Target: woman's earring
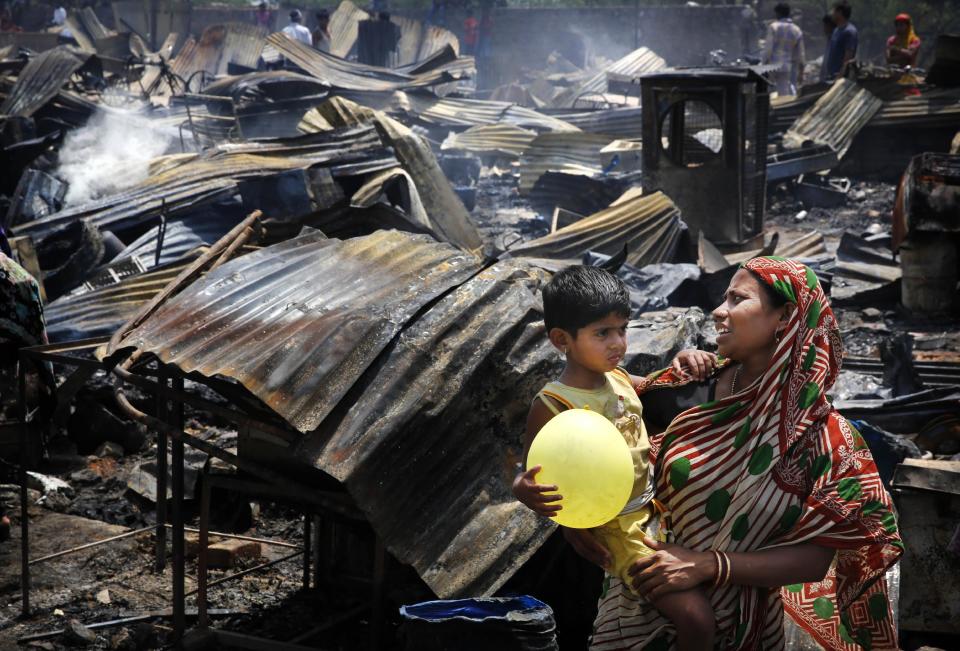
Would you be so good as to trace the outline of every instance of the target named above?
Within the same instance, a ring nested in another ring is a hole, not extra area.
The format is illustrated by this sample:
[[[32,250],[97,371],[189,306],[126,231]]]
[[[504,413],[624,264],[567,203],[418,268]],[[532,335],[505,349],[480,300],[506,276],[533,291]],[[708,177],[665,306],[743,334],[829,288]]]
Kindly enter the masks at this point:
[[[778,344],[781,342],[783,336],[783,332],[782,330],[778,330],[775,334],[775,343]]]

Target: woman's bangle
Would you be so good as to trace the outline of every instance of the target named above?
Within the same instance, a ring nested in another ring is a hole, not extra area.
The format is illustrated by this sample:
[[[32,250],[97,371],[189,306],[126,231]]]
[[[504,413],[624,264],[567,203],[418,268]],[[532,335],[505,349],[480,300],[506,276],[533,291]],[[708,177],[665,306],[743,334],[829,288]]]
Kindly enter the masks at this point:
[[[716,557],[717,565],[717,571],[713,585],[713,587],[720,587],[727,584],[729,582],[731,573],[731,565],[729,557],[724,552],[712,550]]]

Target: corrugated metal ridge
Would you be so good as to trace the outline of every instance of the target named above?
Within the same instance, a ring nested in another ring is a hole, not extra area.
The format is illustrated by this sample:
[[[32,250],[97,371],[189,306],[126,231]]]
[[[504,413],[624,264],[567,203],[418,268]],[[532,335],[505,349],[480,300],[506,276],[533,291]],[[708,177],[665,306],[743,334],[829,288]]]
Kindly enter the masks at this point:
[[[560,360],[543,334],[538,288],[550,277],[523,260],[499,261],[454,289],[409,323],[374,365],[369,368],[319,429],[304,436],[294,453],[343,481],[393,555],[402,562],[412,565],[439,598],[492,594],[528,559],[555,527],[518,503],[510,492],[514,461],[521,454],[519,438],[532,396],[560,371]],[[496,405],[497,409],[479,409],[478,404]]]
[[[591,176],[602,172],[602,165],[600,151],[612,141],[612,137],[596,134],[579,132],[575,133],[544,133],[535,138],[520,158],[520,178],[519,189],[522,194],[529,193],[539,178],[547,171],[556,171]]]
[[[836,151],[841,158],[849,148],[855,136],[873,117],[880,109],[883,102],[871,93],[848,79],[838,79],[827,93],[822,97],[791,126],[784,136],[783,145],[789,149],[799,148],[807,141],[828,145]]]
[[[41,108],[57,94],[75,72],[83,66],[91,55],[87,52],[81,52],[64,45],[41,53],[31,58],[21,71],[8,96],[0,108],[0,114],[28,117]]]
[[[595,133],[630,139],[640,139],[642,135],[642,107],[619,107],[617,108],[589,110],[551,110],[547,114],[577,127],[586,132]]]
[[[45,306],[44,315],[48,336],[51,342],[69,341],[81,338],[111,334],[137,312],[141,307],[158,293],[186,267],[190,259],[181,262],[125,279],[115,285],[93,290],[77,296],[66,295]]]
[[[510,256],[524,256],[548,258],[577,259],[589,250],[613,255],[619,252],[626,244],[628,248],[628,261],[635,266],[641,267],[647,264],[666,261],[676,243],[680,233],[679,211],[673,202],[661,191],[650,195],[637,197],[609,207],[546,236],[518,245],[509,251]]]
[[[380,230],[372,235],[340,241],[315,232],[247,254],[213,271],[168,302],[121,343],[155,353],[165,362],[208,377],[219,375],[234,378],[302,433],[316,428],[366,368],[416,311],[433,299],[478,271],[477,259],[429,237]]]
[[[406,75],[384,68],[346,61],[328,53],[321,52],[303,43],[291,39],[282,33],[275,33],[268,36],[268,42],[303,70],[332,87],[354,90],[385,91],[400,90],[406,88],[426,87],[456,80],[462,76],[461,66],[456,62],[445,64],[433,70],[417,75]]]
[[[519,157],[538,134],[534,131],[528,130],[509,124],[496,124],[474,126],[461,133],[453,135],[441,145],[443,149],[458,149],[478,153],[498,153],[506,156]]]
[[[214,76],[227,74],[229,64],[232,63],[255,69],[266,42],[267,31],[263,28],[252,24],[236,23],[228,23],[220,25],[213,25],[206,28],[198,41],[189,40],[170,64],[173,71],[187,81],[194,73],[202,70]]]
[[[576,88],[575,92],[563,94],[557,98],[562,101],[568,97],[575,101],[580,95],[597,94],[604,94],[607,90],[607,79],[608,73],[627,76],[638,76],[644,73],[655,71],[666,67],[666,61],[647,47],[642,47],[627,54],[593,76]]]

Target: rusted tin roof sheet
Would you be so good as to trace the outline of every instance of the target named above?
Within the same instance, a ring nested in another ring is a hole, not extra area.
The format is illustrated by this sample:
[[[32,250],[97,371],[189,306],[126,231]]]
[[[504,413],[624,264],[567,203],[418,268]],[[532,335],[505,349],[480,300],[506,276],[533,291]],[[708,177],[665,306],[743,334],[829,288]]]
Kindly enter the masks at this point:
[[[308,45],[292,39],[280,32],[268,36],[268,43],[306,72],[332,87],[350,90],[373,91],[392,91],[410,88],[423,88],[458,80],[467,76],[462,65],[455,61],[416,75],[404,74],[385,68],[347,61],[334,55],[316,50]]]
[[[477,259],[426,236],[415,236],[393,231],[379,231],[370,236],[340,241],[315,231],[244,256],[213,271],[166,304],[121,344],[155,352],[163,361],[208,377],[219,375],[234,378],[301,432],[314,430],[412,315],[426,304],[478,271]]]
[[[783,145],[790,150],[802,147],[805,142],[828,145],[835,150],[840,158],[846,153],[856,135],[874,116],[882,108],[883,102],[871,93],[848,79],[838,79],[827,93],[822,97],[791,126],[784,136]]]
[[[314,231],[230,261],[187,288],[161,308],[120,344],[152,353],[185,371],[234,378],[304,434],[292,454],[342,481],[393,555],[412,566],[439,597],[489,594],[497,589],[527,560],[554,528],[517,503],[509,490],[530,398],[559,370],[560,360],[543,334],[538,289],[549,276],[522,260],[501,261],[482,271],[474,259],[423,236],[387,231],[343,241],[329,239]]]
[[[41,53],[34,57],[24,66],[8,96],[0,108],[0,114],[15,116],[29,117],[57,95],[73,74],[83,66],[90,57],[90,53],[85,53],[66,46],[61,46]]]
[[[637,267],[655,263],[671,261],[681,234],[680,212],[672,201],[660,191],[647,196],[639,196],[622,201],[546,236],[512,247],[509,253],[511,257],[551,258],[578,261],[585,252],[592,251],[609,255],[620,253],[626,244],[627,250],[627,262]]]

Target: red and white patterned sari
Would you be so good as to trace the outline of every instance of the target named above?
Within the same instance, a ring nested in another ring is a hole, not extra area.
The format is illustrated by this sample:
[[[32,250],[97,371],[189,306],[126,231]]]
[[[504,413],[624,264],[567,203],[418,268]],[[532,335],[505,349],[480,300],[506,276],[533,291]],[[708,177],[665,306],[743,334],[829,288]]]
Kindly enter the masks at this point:
[[[883,575],[903,552],[890,499],[862,436],[831,406],[825,394],[837,377],[843,352],[837,323],[814,272],[800,263],[777,258],[756,258],[744,264],[798,306],[766,372],[756,383],[734,395],[689,409],[676,417],[664,433],[651,438],[651,461],[655,462],[657,498],[670,512],[669,524],[678,544],[691,549],[745,552],[807,542],[837,549],[834,564],[822,582],[787,586],[778,590],[728,584],[709,593],[717,618],[717,649],[784,649],[783,617],[784,611],[828,650],[897,649],[896,628],[890,613]],[[617,579],[608,576],[600,602],[591,648],[598,651],[672,648],[673,628],[649,603],[626,590]],[[669,369],[647,377],[637,388],[639,394],[686,383]]]

